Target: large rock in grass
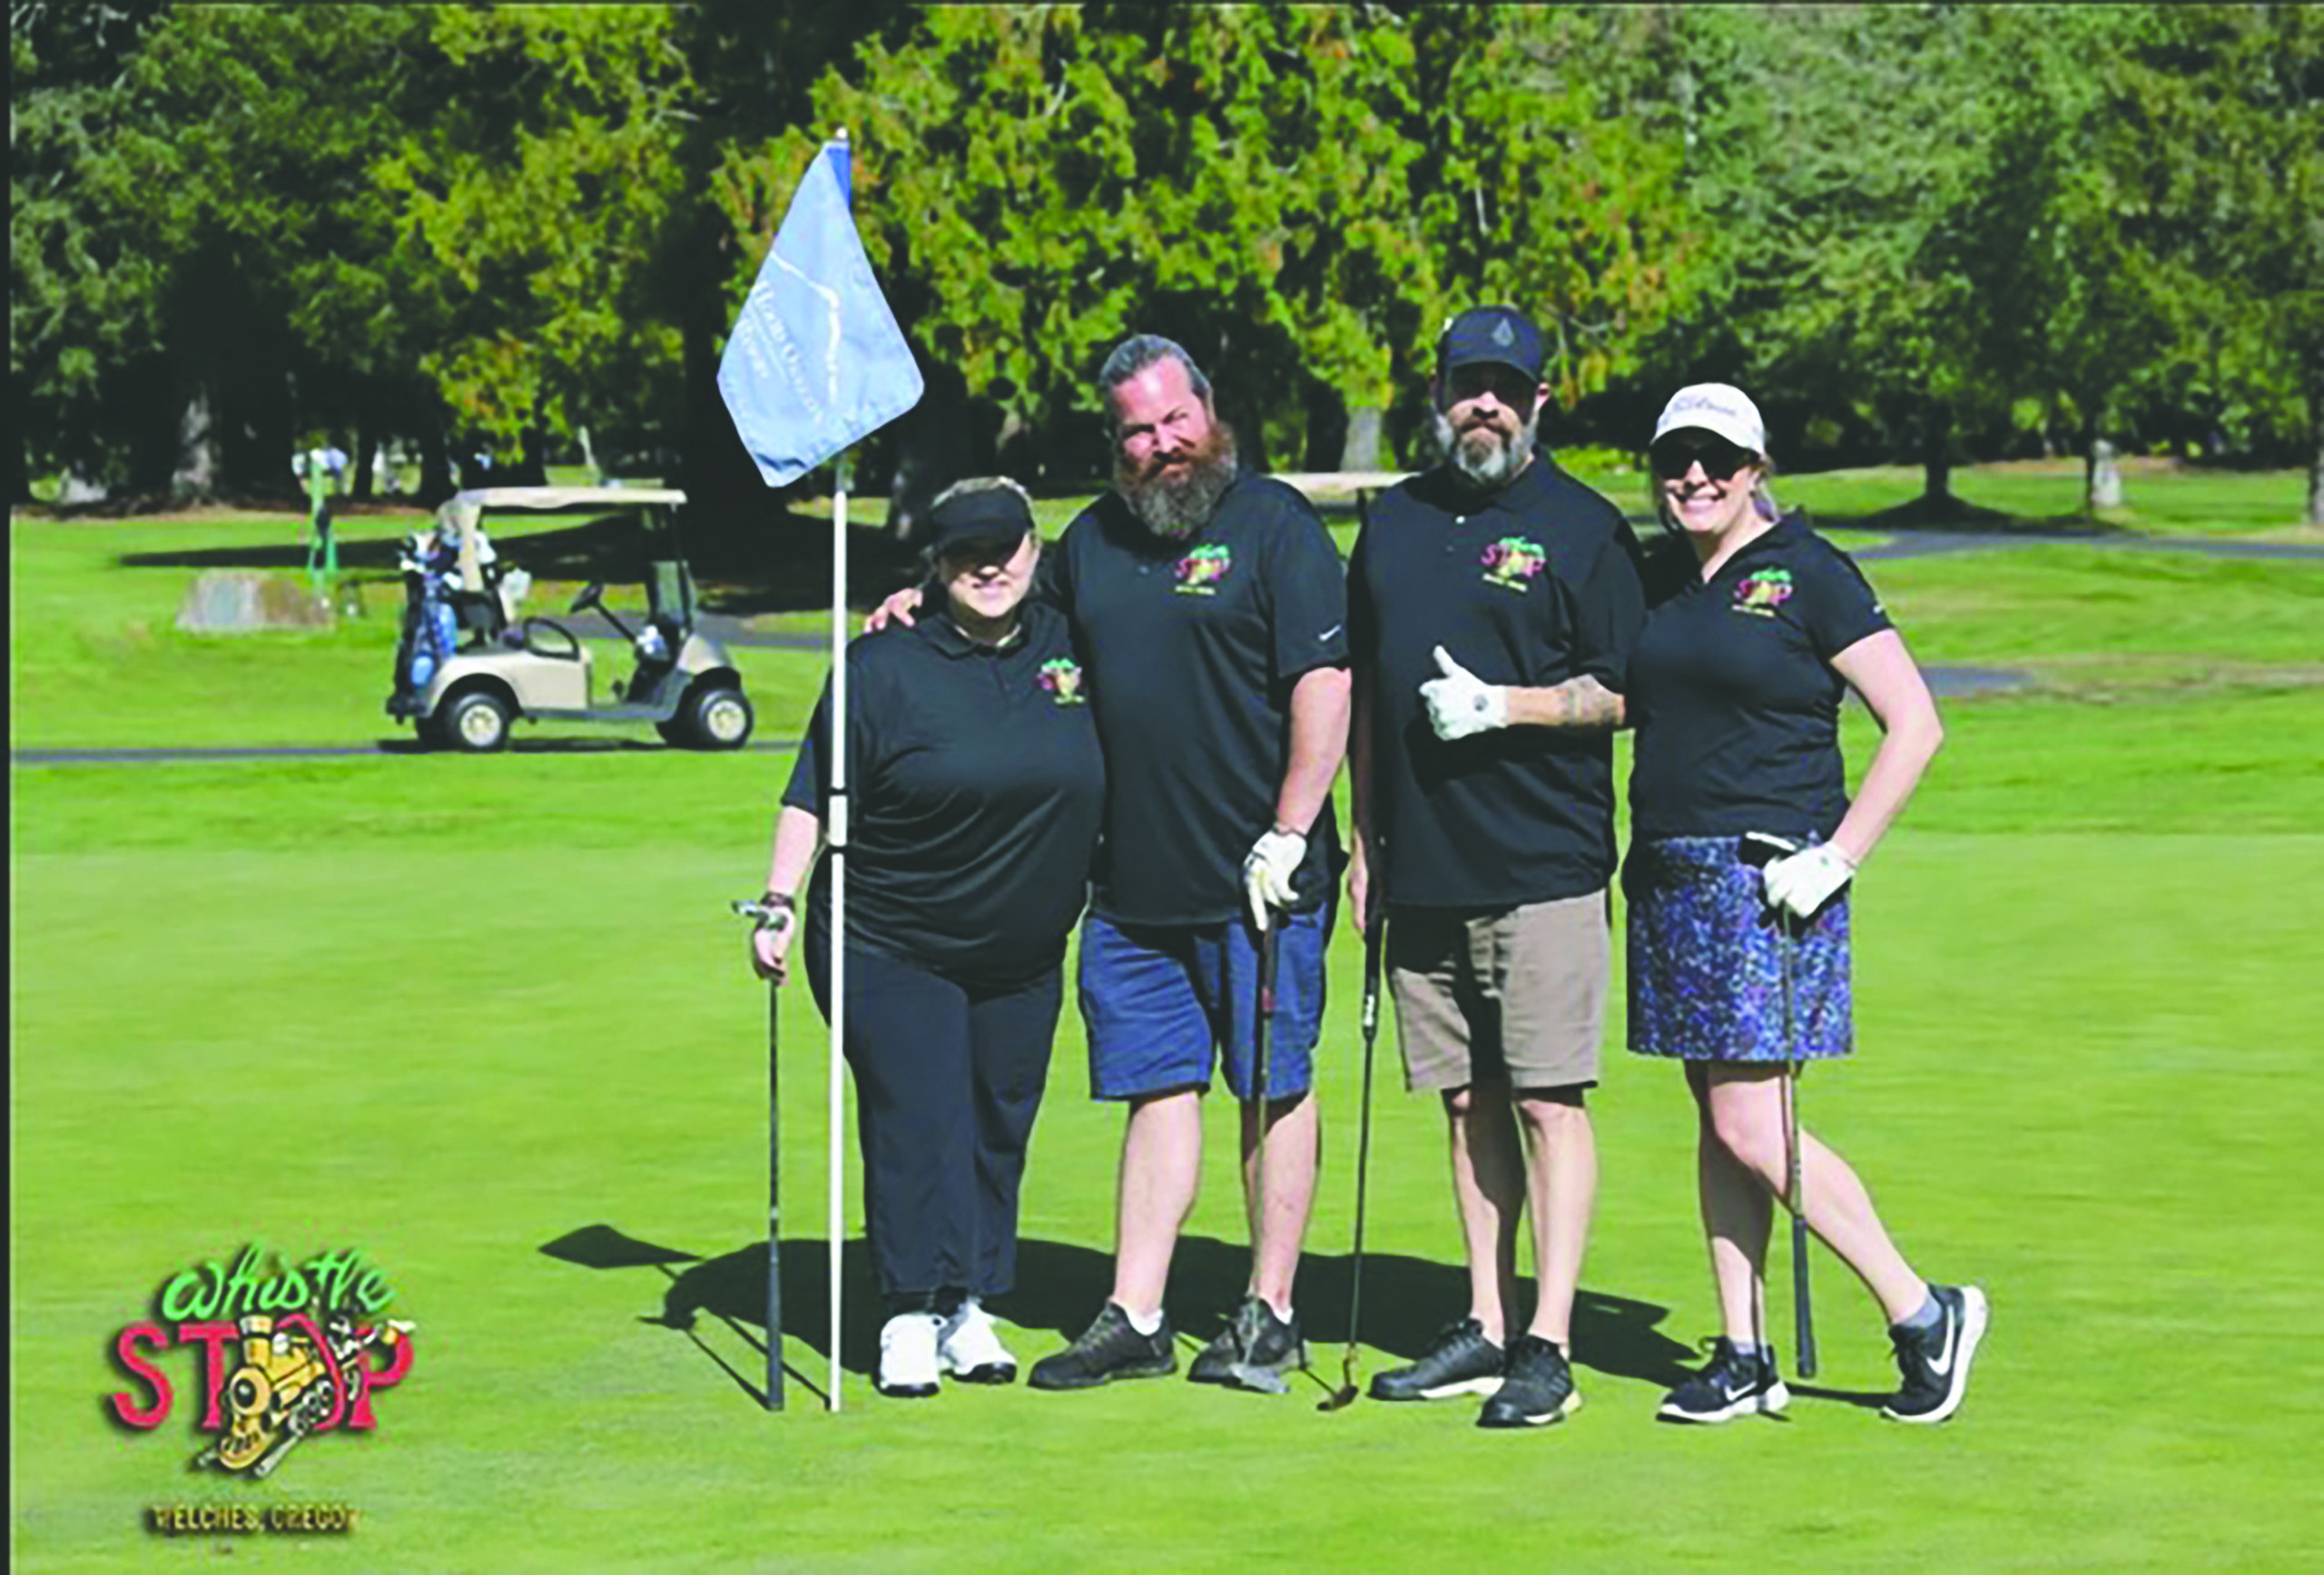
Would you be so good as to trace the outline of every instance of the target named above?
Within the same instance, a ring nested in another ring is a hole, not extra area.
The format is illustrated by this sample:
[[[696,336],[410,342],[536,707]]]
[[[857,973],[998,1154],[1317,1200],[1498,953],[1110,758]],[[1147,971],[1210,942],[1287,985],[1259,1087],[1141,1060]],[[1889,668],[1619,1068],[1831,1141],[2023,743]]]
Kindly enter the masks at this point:
[[[334,612],[330,603],[302,581],[246,570],[203,572],[190,588],[176,616],[175,626],[183,632],[209,634],[327,629],[333,625]]]

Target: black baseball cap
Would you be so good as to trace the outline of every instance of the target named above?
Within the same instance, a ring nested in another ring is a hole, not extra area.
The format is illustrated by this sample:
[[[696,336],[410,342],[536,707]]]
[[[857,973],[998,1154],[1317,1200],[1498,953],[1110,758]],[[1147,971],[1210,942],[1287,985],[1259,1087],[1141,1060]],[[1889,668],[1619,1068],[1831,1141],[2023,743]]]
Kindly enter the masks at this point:
[[[1498,364],[1513,368],[1532,381],[1539,382],[1544,360],[1540,331],[1525,315],[1511,305],[1494,305],[1467,309],[1448,320],[1437,343],[1440,373],[1473,364]]]
[[[978,543],[1012,553],[1035,525],[1025,497],[1013,487],[994,487],[953,494],[940,500],[930,515],[929,547],[940,554]]]

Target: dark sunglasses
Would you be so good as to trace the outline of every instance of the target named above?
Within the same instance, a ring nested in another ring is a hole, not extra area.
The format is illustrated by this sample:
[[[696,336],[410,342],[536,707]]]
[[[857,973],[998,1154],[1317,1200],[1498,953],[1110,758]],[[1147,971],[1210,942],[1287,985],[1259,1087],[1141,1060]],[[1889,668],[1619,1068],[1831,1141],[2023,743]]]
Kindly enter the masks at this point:
[[[1722,441],[1701,442],[1679,440],[1655,445],[1649,456],[1655,474],[1662,479],[1678,479],[1684,477],[1694,464],[1699,462],[1708,478],[1722,482],[1752,463],[1756,458],[1749,451]]]

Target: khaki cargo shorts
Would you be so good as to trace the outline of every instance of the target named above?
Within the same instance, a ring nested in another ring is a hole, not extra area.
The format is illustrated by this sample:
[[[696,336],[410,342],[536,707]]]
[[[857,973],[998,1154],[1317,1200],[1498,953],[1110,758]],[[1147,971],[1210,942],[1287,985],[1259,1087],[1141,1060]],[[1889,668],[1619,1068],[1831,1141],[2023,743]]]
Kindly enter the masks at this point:
[[[1594,1085],[1599,1079],[1600,1041],[1610,986],[1610,934],[1609,893],[1603,890],[1584,896],[1486,911],[1392,906],[1387,922],[1385,964],[1393,998],[1408,1089],[1418,1092],[1456,1088],[1479,1081],[1502,1081],[1518,1089]]]

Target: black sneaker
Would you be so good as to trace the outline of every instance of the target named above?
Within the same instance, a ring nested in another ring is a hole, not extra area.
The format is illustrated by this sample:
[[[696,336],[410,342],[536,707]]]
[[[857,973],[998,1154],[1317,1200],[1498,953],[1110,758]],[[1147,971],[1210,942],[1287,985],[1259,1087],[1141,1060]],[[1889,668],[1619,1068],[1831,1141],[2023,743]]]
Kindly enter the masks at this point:
[[[1743,1355],[1730,1340],[1721,1337],[1713,1342],[1710,1363],[1668,1393],[1657,1414],[1659,1419],[1677,1422],[1708,1424],[1722,1423],[1747,1414],[1777,1415],[1788,1407],[1789,1393],[1779,1375],[1771,1354]]]
[[[1188,1370],[1189,1380],[1265,1393],[1285,1393],[1288,1387],[1283,1374],[1307,1366],[1307,1357],[1295,1314],[1289,1319],[1279,1319],[1261,1296],[1246,1297],[1229,1324],[1200,1353]]]
[[[1048,1390],[1068,1390],[1096,1387],[1119,1378],[1161,1376],[1175,1372],[1177,1363],[1172,1334],[1166,1315],[1154,1334],[1141,1334],[1131,1324],[1124,1309],[1109,1301],[1087,1330],[1070,1346],[1035,1363],[1027,1381],[1030,1388]]]
[[[1901,1376],[1900,1391],[1883,1407],[1882,1414],[1892,1420],[1918,1423],[1941,1422],[1955,1413],[1965,1394],[1972,1363],[1988,1325],[1988,1301],[1980,1288],[1932,1285],[1931,1293],[1942,1311],[1937,1324],[1926,1330],[1891,1329],[1890,1334]]]
[[[1395,1402],[1436,1400],[1463,1395],[1491,1395],[1501,1387],[1506,1359],[1502,1347],[1488,1339],[1475,1317],[1465,1317],[1441,1331],[1423,1355],[1412,1364],[1374,1374],[1368,1392],[1374,1400]]]
[[[1520,1336],[1510,1344],[1503,1378],[1496,1393],[1483,1403],[1476,1424],[1486,1429],[1546,1425],[1562,1420],[1580,1407],[1581,1401],[1566,1355],[1552,1343],[1531,1334]]]

